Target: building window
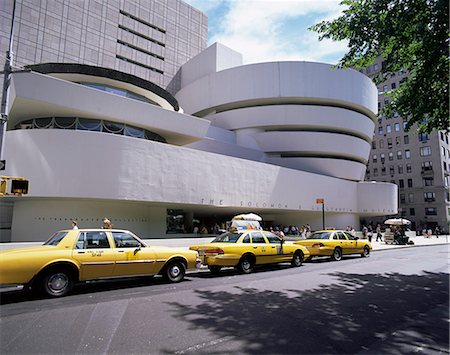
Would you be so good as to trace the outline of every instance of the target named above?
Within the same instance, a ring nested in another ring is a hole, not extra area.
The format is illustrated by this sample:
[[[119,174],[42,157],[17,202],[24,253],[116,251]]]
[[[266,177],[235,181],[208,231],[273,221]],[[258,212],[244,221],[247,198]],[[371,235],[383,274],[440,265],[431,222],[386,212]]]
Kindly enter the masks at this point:
[[[380,159],[381,163],[384,163],[385,161],[385,154],[383,153],[380,154]]]
[[[400,143],[400,137],[395,137],[396,145],[396,146],[400,145],[401,141]]]
[[[390,175],[394,175],[395,171],[395,168],[392,164],[390,167]]]
[[[376,148],[376,141],[372,141],[372,149],[375,150]]]
[[[378,133],[379,135],[383,135],[383,128],[384,127],[380,126],[378,128]]]
[[[378,170],[379,169],[375,168],[373,170],[373,175],[374,177],[378,176]]]
[[[429,137],[428,134],[424,133],[419,133],[418,137],[419,141],[423,142],[428,141]]]
[[[406,200],[405,199],[405,195],[404,194],[400,194],[399,196],[400,198],[400,202],[401,204],[405,204]]]
[[[406,166],[406,171],[407,173],[411,173],[412,171],[412,165],[409,163],[407,163]]]
[[[398,122],[394,124],[394,128],[396,132],[397,130],[397,132],[400,131],[400,126]]]
[[[446,151],[445,147],[441,147],[442,155],[445,159],[446,156]]]
[[[391,133],[392,132],[391,125],[389,124],[387,125],[386,126],[386,133]]]
[[[384,165],[381,169],[381,175],[386,175],[386,168]]]
[[[377,163],[377,155],[375,154],[373,154],[372,158],[372,162],[375,163]]]
[[[408,188],[412,188],[413,186],[413,180],[412,179],[408,179],[407,182]]]
[[[434,184],[434,178],[432,177],[427,177],[423,178],[423,185],[426,186],[433,186]]]
[[[387,141],[388,149],[391,149],[392,147],[392,138],[388,138]]]
[[[420,156],[430,156],[432,154],[431,149],[431,147],[429,146],[424,146],[426,147],[421,147],[420,150]]]
[[[425,210],[425,215],[429,216],[432,215],[437,215],[437,211],[436,207],[426,207]]]
[[[410,213],[411,216],[415,216],[415,209],[413,208],[411,208],[409,209]]]
[[[431,161],[425,161],[421,163],[422,167],[422,171],[429,171],[433,170],[432,163]]]
[[[409,203],[413,203],[414,201],[414,195],[413,193],[409,193],[408,196],[408,201]]]
[[[397,151],[397,159],[400,160],[402,159],[402,151]]]
[[[388,85],[383,85],[383,92],[387,92],[388,90]]]
[[[406,149],[405,152],[405,159],[409,159],[411,158],[411,154],[409,149]]]
[[[409,144],[409,135],[404,135],[404,144]]]
[[[398,165],[398,173],[401,174],[403,173],[403,165]]]
[[[381,139],[379,141],[379,146],[380,148],[384,148],[384,141],[385,140]]]
[[[433,192],[424,192],[424,201],[427,202],[431,202],[435,201],[435,193]]]
[[[401,179],[399,181],[399,188],[404,188],[404,181],[405,180]]]
[[[396,83],[394,82],[392,83],[391,84],[391,88],[392,90],[396,89]]]
[[[393,159],[393,152],[389,152],[388,157],[389,155],[389,161],[393,161],[394,157]]]
[[[102,120],[74,117],[48,117],[44,118],[37,118],[24,121],[16,125],[15,129],[62,129],[88,131],[92,131],[126,136],[167,143],[166,142],[165,138],[156,133],[137,127],[128,125],[121,123]]]
[[[406,130],[407,126],[407,121],[403,121],[403,129]]]

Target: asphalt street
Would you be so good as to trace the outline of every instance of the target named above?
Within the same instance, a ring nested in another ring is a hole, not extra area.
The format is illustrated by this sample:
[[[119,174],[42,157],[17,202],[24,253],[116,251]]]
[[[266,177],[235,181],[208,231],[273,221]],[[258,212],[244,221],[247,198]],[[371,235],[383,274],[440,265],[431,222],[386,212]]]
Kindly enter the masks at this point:
[[[299,268],[282,265],[258,269],[253,274],[241,275],[230,268],[217,277],[206,271],[191,272],[181,284],[166,284],[158,277],[112,282],[96,282],[78,286],[72,295],[59,299],[42,299],[23,292],[12,292],[1,294],[0,334],[2,354],[226,354],[233,353],[241,354],[449,354],[449,245],[437,245],[373,252],[370,258],[348,257],[337,263],[321,259],[305,263]]]

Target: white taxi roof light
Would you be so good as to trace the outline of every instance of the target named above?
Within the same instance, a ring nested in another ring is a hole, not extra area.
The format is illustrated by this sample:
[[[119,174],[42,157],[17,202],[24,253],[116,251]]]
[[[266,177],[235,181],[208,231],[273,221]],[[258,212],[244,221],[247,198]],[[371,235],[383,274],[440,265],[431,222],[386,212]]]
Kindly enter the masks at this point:
[[[238,230],[260,230],[262,229],[260,224],[258,221],[250,220],[234,220],[233,218],[231,225],[231,229]]]

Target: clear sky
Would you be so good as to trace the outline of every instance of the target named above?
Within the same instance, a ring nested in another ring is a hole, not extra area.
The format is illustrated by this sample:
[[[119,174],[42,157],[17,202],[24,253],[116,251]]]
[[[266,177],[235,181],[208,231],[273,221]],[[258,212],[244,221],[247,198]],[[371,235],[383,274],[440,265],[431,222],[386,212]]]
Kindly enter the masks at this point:
[[[323,20],[330,20],[339,16],[344,7],[339,5],[341,0],[183,0],[187,3],[202,11],[208,16],[209,34],[208,45],[219,42],[243,54],[244,64],[269,61],[314,61],[335,64],[340,60],[347,50],[347,42],[334,42],[330,40],[319,41],[317,33],[307,30],[310,26]]]

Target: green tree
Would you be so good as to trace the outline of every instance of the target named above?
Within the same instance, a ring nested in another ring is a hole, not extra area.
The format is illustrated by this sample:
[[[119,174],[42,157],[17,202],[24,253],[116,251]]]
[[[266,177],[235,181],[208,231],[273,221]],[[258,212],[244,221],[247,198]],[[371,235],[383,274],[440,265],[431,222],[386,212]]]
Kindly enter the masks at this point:
[[[449,118],[449,4],[448,0],[343,0],[340,4],[345,7],[342,15],[331,21],[322,21],[309,29],[320,34],[319,39],[349,40],[349,50],[336,66],[342,68],[351,67],[362,68],[372,64],[377,56],[381,55],[384,61],[380,72],[373,80],[378,84],[382,83],[388,76],[401,70],[406,70],[410,77],[395,90],[389,93],[391,100],[382,113],[390,116],[395,110],[408,121],[407,130],[417,123],[418,131],[429,133],[434,130],[450,130]]]

